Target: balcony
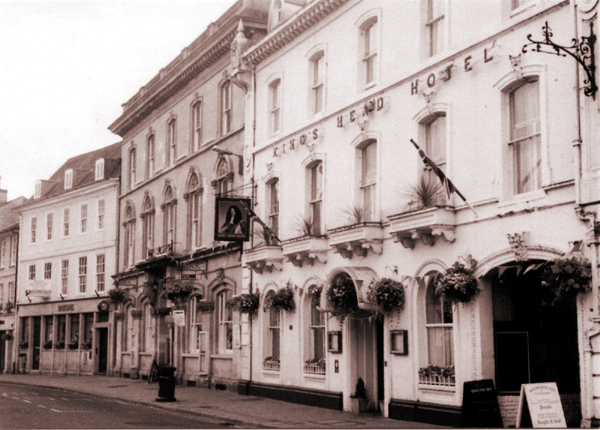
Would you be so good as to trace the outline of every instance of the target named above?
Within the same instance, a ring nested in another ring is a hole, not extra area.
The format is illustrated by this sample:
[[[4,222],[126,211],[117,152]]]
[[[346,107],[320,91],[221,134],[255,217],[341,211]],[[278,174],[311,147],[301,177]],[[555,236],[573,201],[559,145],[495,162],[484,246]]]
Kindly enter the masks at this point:
[[[428,246],[433,246],[437,238],[441,238],[447,242],[453,242],[455,239],[456,215],[453,207],[442,207],[436,206],[410,212],[388,216],[390,223],[390,233],[394,238],[394,242],[399,242],[406,248],[413,249],[417,241],[419,241]]]
[[[338,228],[328,231],[330,240],[328,244],[333,248],[335,253],[339,253],[344,258],[351,259],[355,255],[365,257],[369,251],[379,254],[382,252],[383,230],[381,223],[377,222],[364,222],[356,224]]]
[[[283,251],[282,255],[296,267],[301,267],[305,264],[313,266],[316,260],[324,264],[327,260],[327,253],[330,249],[327,238],[323,236],[304,236],[292,239],[282,242]]]
[[[136,263],[135,266],[138,270],[146,270],[151,268],[160,267],[164,267],[174,263],[174,246],[172,241],[171,243],[155,248],[146,250],[145,260]]]
[[[259,248],[256,248],[245,251],[244,255],[246,264],[254,271],[260,275],[265,270],[270,273],[273,269],[282,270],[282,264],[283,258],[282,247],[278,245],[266,245]]]

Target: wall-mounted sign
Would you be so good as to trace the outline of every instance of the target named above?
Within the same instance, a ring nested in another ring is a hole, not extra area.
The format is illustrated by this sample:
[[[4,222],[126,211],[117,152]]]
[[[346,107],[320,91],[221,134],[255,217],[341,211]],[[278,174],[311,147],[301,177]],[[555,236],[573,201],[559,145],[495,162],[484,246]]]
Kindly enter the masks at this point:
[[[236,198],[216,197],[215,218],[215,241],[249,241],[249,228],[251,200],[247,199]]]
[[[108,312],[110,305],[108,301],[104,300],[100,301],[97,306],[99,312]]]
[[[365,103],[346,114],[337,116],[337,127],[339,128],[343,127],[347,123],[352,123],[356,121],[363,116],[368,116],[372,113],[380,110],[384,108],[384,97],[381,96],[367,101]]]
[[[432,88],[440,81],[447,81],[451,79],[452,75],[452,69],[460,66],[456,66],[452,63],[443,67],[442,69],[436,72],[432,72],[424,78],[418,78],[411,82],[411,95],[419,94],[419,90],[423,90],[427,87]],[[482,58],[473,58],[473,55],[469,55],[462,60],[462,69],[465,72],[469,72],[473,70],[473,66],[481,62],[486,63],[493,60],[493,54],[490,52],[493,48],[484,48],[482,55]]]
[[[172,313],[173,321],[175,325],[175,326],[184,327],[185,325],[185,311],[183,310],[173,310]]]
[[[27,297],[48,297],[48,299],[51,295],[51,290],[45,290],[47,289],[39,290],[41,289],[37,289],[33,290],[26,290],[25,292]]]
[[[58,305],[58,312],[67,312],[74,311],[75,309],[74,304],[64,304],[62,305]]]
[[[299,146],[310,144],[319,139],[321,132],[320,128],[314,128],[290,139],[285,143],[273,147],[273,157],[277,157],[280,155],[292,152]]]

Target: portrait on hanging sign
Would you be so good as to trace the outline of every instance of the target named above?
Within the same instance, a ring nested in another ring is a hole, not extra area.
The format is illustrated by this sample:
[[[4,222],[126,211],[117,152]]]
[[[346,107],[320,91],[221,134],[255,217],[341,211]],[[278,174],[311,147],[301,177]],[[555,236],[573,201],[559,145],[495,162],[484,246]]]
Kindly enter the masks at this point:
[[[248,199],[217,197],[215,211],[215,241],[249,241],[249,226],[250,216],[249,209],[252,201]]]

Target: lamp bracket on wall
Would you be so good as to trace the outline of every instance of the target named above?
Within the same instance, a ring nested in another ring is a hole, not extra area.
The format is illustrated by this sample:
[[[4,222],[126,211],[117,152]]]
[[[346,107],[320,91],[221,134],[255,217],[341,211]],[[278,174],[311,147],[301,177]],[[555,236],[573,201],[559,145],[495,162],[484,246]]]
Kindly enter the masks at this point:
[[[587,86],[584,90],[584,95],[592,97],[595,101],[595,94],[598,89],[595,77],[595,56],[594,52],[596,39],[596,36],[593,31],[593,23],[590,23],[590,32],[589,36],[582,36],[580,42],[577,38],[573,38],[571,46],[562,46],[555,43],[550,38],[554,35],[546,20],[544,27],[542,27],[542,32],[544,40],[537,41],[533,40],[531,33],[526,38],[531,42],[523,45],[522,52],[526,54],[528,45],[536,45],[531,51],[536,52],[554,54],[565,57],[569,55],[575,59],[583,68],[586,72],[587,78],[584,82]],[[542,45],[547,46],[546,51]]]

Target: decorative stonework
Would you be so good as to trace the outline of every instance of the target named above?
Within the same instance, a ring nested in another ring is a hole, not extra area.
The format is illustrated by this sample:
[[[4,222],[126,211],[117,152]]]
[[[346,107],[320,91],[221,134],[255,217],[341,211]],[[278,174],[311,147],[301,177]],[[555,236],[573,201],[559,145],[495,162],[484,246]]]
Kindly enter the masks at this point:
[[[377,254],[382,254],[383,230],[381,223],[367,222],[329,230],[329,235],[330,239],[329,243],[335,253],[339,253],[344,258],[351,259],[355,255],[365,257],[369,250]]]
[[[406,248],[413,249],[417,241],[419,241],[428,246],[433,246],[438,238],[440,238],[447,242],[453,242],[455,238],[456,216],[453,208],[443,207],[433,207],[417,211],[389,216],[390,223],[390,233],[394,238],[394,242],[399,242]]]
[[[515,261],[524,261],[528,260],[527,240],[528,232],[524,231],[519,233],[512,234],[507,234],[508,241],[515,254]]]
[[[282,270],[282,263],[283,259],[282,248],[279,246],[264,246],[259,248],[249,250],[245,252],[245,263],[254,271],[260,274],[265,270],[272,273],[273,269]]]
[[[327,260],[327,253],[330,249],[327,238],[321,237],[311,237],[308,236],[286,241],[282,243],[283,251],[282,253],[284,257],[296,267],[302,267],[305,263],[312,266],[317,261],[324,264]]]

